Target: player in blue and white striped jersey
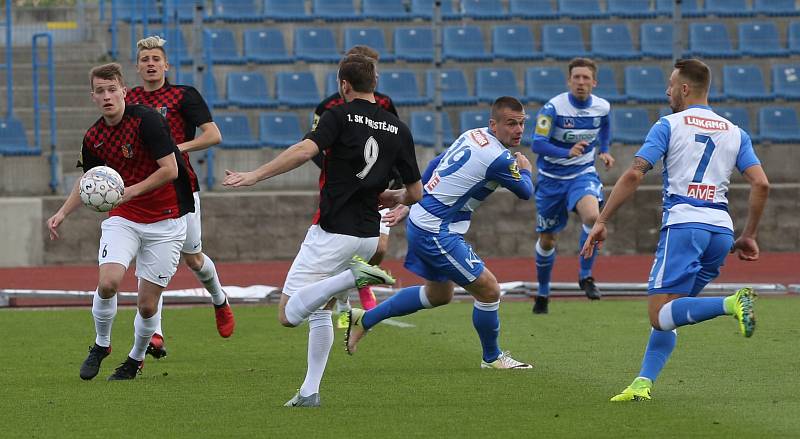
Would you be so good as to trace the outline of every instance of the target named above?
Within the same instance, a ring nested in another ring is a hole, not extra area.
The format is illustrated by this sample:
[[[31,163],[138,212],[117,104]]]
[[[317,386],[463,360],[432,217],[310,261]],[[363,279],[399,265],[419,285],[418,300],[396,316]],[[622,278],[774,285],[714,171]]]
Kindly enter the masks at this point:
[[[769,183],[746,132],[712,111],[707,102],[710,74],[708,66],[698,60],[678,60],[670,77],[667,95],[674,114],[662,118],[653,126],[630,168],[617,181],[581,252],[588,257],[592,255],[594,247],[606,239],[606,223],[614,213],[637,189],[646,172],[659,160],[664,162],[663,223],[648,286],[648,310],[652,329],[638,378],[611,401],[633,401],[650,400],[652,386],[676,345],[676,327],[694,324],[723,315],[735,315],[744,337],[751,337],[755,328],[753,305],[754,294],[751,288],[743,288],[728,297],[696,297],[710,281],[717,277],[728,253],[735,251],[741,260],[754,261],[758,259],[759,249],[756,239],[757,229],[768,195]],[[740,237],[734,241],[732,221],[728,213],[727,187],[734,168],[742,173],[751,186],[747,223]]]
[[[424,285],[404,288],[369,312],[353,308],[346,337],[348,353],[354,353],[358,342],[368,330],[381,321],[391,317],[410,314],[422,309],[445,305],[452,300],[455,282],[463,287],[474,297],[473,324],[478,334],[483,350],[482,368],[511,369],[529,369],[531,365],[515,360],[506,352],[501,351],[498,344],[500,291],[498,282],[463,237],[469,227],[472,213],[484,199],[501,186],[510,190],[521,199],[529,199],[533,191],[530,162],[520,152],[513,156],[506,148],[519,146],[524,127],[525,114],[523,105],[514,97],[500,97],[493,103],[489,127],[470,130],[464,133],[444,152],[432,161],[423,175],[424,187],[422,200],[411,208],[407,224],[408,249],[404,267],[427,280]]]
[[[551,272],[555,261],[557,235],[566,225],[570,211],[576,211],[582,222],[582,230],[578,248],[582,248],[587,235],[598,215],[603,198],[602,186],[595,167],[595,156],[599,157],[607,169],[614,165],[614,159],[609,152],[610,134],[608,116],[611,105],[605,100],[591,93],[596,84],[597,66],[591,59],[575,58],[568,64],[568,92],[557,95],[542,107],[537,116],[532,149],[538,156],[537,162],[538,172],[536,183],[537,230],[539,237],[535,246],[538,287],[533,313],[548,313]],[[593,258],[581,259],[578,280],[587,297],[593,300],[601,297],[592,277]]]

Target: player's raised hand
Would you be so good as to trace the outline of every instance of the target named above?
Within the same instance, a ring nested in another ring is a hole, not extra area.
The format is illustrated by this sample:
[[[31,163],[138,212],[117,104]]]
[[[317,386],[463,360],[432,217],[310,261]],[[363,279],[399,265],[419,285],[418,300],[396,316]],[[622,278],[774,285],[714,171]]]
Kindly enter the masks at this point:
[[[225,173],[226,175],[222,183],[224,187],[225,186],[233,187],[252,186],[258,181],[256,177],[253,172],[238,172],[225,169]]]
[[[60,239],[60,237],[57,230],[59,226],[64,220],[64,215],[59,211],[47,220],[47,224],[49,231],[49,235],[51,240],[56,240]]]
[[[759,258],[760,251],[757,243],[755,239],[741,236],[735,241],[732,250],[736,254],[740,260],[751,261],[757,261]]]
[[[398,189],[394,190],[386,190],[381,193],[378,198],[379,205],[379,209],[388,208],[393,208],[399,204],[400,204],[402,198],[401,198],[405,191],[404,189]]]
[[[591,258],[594,252],[601,249],[603,241],[605,241],[607,236],[607,232],[605,224],[600,222],[596,222],[588,235],[584,245],[580,252],[580,255],[587,259]]]
[[[404,220],[408,215],[410,208],[403,204],[399,204],[393,208],[382,217],[382,222],[386,224],[388,227],[392,227],[398,224]]]
[[[615,160],[611,154],[609,153],[599,153],[598,156],[604,164],[604,165],[606,169],[610,169],[615,164]]]
[[[569,151],[569,157],[576,157],[582,155],[585,149],[585,147],[589,145],[588,141],[582,140],[573,145],[573,146]]]
[[[530,162],[526,156],[520,152],[515,152],[515,157],[517,165],[520,169],[527,169],[528,171],[532,171],[532,166]]]

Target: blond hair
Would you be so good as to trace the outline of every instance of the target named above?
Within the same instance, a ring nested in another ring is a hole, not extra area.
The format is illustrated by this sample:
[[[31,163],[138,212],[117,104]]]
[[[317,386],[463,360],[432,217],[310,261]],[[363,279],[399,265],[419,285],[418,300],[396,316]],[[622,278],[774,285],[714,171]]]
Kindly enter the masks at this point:
[[[137,60],[142,50],[146,50],[157,49],[161,50],[166,59],[166,53],[163,46],[168,42],[157,35],[153,35],[142,39],[137,42]]]

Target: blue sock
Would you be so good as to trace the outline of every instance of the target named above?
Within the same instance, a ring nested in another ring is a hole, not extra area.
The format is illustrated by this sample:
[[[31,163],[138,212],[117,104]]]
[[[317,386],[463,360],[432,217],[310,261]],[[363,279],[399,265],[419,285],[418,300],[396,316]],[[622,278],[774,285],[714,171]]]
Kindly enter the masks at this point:
[[[683,297],[669,302],[663,306],[659,312],[659,325],[662,330],[670,330],[678,327],[697,323],[714,318],[721,315],[725,315],[724,304],[724,297]]]
[[[580,266],[579,275],[579,279],[584,279],[592,275],[592,269],[597,253],[595,250],[590,258],[586,259],[579,255],[579,262]],[[579,242],[578,251],[582,249],[588,237],[588,232],[592,229],[583,224]]]
[[[652,329],[649,341],[644,356],[639,376],[647,378],[654,382],[657,378],[671,354],[676,344],[677,335],[675,331],[664,331]]]
[[[386,300],[371,310],[366,312],[362,320],[362,323],[365,329],[369,329],[381,321],[391,317],[401,316],[410,314],[424,308],[431,308],[430,304],[424,296],[424,288],[420,286],[415,286],[402,289]]]
[[[501,352],[498,344],[498,340],[500,325],[498,311],[500,301],[492,303],[484,303],[476,300],[474,303],[473,316],[473,324],[479,336],[483,352],[483,360],[486,362],[493,362],[500,356]]]
[[[550,290],[550,282],[552,270],[556,255],[555,248],[548,251],[542,249],[538,240],[536,246],[536,265],[538,285],[538,290],[537,295],[542,296],[549,296]]]

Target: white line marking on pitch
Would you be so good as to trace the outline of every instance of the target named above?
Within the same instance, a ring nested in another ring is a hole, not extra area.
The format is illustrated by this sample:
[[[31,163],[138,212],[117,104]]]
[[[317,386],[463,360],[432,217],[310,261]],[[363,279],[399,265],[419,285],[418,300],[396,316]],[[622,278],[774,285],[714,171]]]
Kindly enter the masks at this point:
[[[403,322],[392,319],[388,319],[381,322],[381,323],[400,328],[411,328],[415,327],[415,325],[408,323]]]

